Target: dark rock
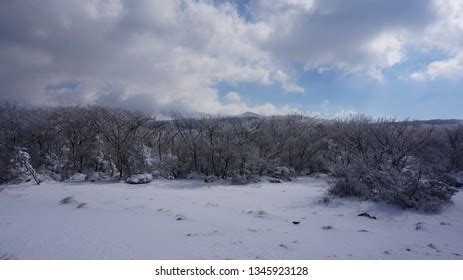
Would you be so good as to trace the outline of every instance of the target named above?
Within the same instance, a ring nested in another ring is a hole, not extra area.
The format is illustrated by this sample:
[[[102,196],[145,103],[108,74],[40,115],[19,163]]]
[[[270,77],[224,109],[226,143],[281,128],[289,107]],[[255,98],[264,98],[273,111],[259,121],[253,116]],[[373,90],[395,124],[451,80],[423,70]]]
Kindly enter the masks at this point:
[[[419,222],[415,224],[415,230],[419,230],[423,229],[424,222]]]
[[[84,207],[88,204],[86,203],[81,203],[76,207],[79,209]]]
[[[366,217],[370,219],[378,219],[374,216],[371,216],[371,215],[365,212],[362,213],[357,216],[359,216]]]

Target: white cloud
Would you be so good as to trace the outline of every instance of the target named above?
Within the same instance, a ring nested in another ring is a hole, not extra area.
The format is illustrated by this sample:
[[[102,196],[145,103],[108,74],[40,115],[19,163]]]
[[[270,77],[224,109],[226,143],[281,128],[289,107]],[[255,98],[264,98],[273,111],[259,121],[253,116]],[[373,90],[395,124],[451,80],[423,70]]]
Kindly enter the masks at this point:
[[[420,81],[440,79],[463,79],[463,0],[435,0],[433,2],[436,12],[436,19],[432,24],[428,26],[424,33],[418,35],[415,39],[416,43],[425,50],[438,50],[448,54],[448,58],[431,62],[424,69],[411,73],[409,77],[411,80]]]
[[[225,97],[226,99],[229,103],[239,103],[241,102],[241,98],[239,94],[236,92],[231,92],[227,93]]]
[[[282,60],[303,64],[305,70],[320,69],[334,69],[347,73],[358,74],[366,74],[379,81],[384,80],[382,71],[401,63],[406,60],[406,45],[409,34],[420,33],[431,20],[432,6],[430,1],[414,0],[404,2],[394,1],[353,1],[337,0],[323,1],[319,0],[307,1],[277,1],[262,1],[254,1],[251,7],[251,13],[271,27],[272,31],[261,47],[266,49]]]
[[[443,78],[453,80],[463,78],[463,55],[459,54],[455,56],[445,60],[435,61],[430,63],[424,71],[415,72],[410,75],[410,79],[418,81],[430,80],[434,80],[438,78]]]
[[[301,111],[295,108],[285,105],[287,106],[278,107],[270,103],[260,104],[252,106],[248,104],[242,100],[240,94],[236,92],[228,92],[224,97],[225,101],[228,101],[224,104],[217,104],[216,111],[212,112],[217,114],[234,115],[239,114],[245,112],[251,112],[266,116],[273,115],[278,115],[292,113],[300,113]]]
[[[83,104],[99,103],[148,110],[168,110],[173,109],[211,113],[223,112],[236,113],[251,111],[264,114],[275,114],[295,109],[284,105],[276,106],[269,103],[250,105],[243,101],[238,93],[230,93],[222,100],[216,90],[220,83],[234,85],[245,83],[279,87],[282,92],[304,93],[304,87],[299,84],[297,69],[303,65],[305,70],[317,69],[321,73],[331,70],[357,74],[365,74],[379,81],[384,81],[383,71],[407,60],[407,46],[420,45],[424,48],[439,49],[449,53],[448,59],[431,63],[427,68],[412,74],[413,79],[436,79],[440,77],[457,77],[462,68],[461,49],[463,38],[462,1],[425,0],[391,1],[304,0],[250,1],[245,8],[250,18],[242,16],[234,4],[205,0],[192,1],[180,0],[165,1],[161,0],[43,0],[0,1],[0,83],[2,87],[2,98],[38,105]],[[79,86],[54,90],[46,90],[48,86],[59,85],[71,81]]]
[[[67,1],[49,0],[39,4],[34,1],[9,2],[0,4],[0,25],[14,27],[7,30],[0,29],[3,44],[0,44],[0,57],[6,74],[0,75],[0,81],[4,86],[5,97],[37,105],[48,105],[101,103],[116,106],[134,107],[149,110],[166,110],[173,109],[207,112],[217,112],[225,108],[230,111],[250,109],[240,102],[241,108],[221,103],[216,90],[216,85],[222,82],[233,84],[246,82],[279,87],[284,91],[299,92],[303,90],[273,57],[271,53],[258,46],[269,35],[269,27],[264,23],[254,23],[245,21],[231,4],[216,5],[209,1],[89,0],[73,0]],[[45,91],[46,86],[63,83],[67,81],[78,81],[79,87],[58,91]],[[268,104],[263,104],[259,110],[270,112]]]

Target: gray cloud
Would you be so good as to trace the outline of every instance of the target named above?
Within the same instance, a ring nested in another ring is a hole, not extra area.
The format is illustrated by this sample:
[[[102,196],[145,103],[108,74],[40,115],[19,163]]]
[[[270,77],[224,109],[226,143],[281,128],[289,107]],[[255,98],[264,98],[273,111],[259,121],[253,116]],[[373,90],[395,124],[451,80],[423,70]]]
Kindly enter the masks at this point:
[[[338,68],[342,70],[366,71],[386,68],[401,61],[400,57],[387,60],[387,55],[395,51],[398,56],[404,47],[407,35],[411,33],[421,33],[430,24],[434,22],[436,14],[432,1],[426,0],[398,1],[360,1],[326,0],[277,1],[286,5],[271,5],[271,1],[254,1],[251,10],[257,19],[268,22],[273,28],[272,34],[262,47],[267,48],[277,56],[290,61],[304,63],[307,68],[315,68],[325,66]]]
[[[266,1],[251,1],[246,8],[252,19],[242,17],[234,4],[199,1],[61,0],[25,0],[21,1],[7,0],[0,3],[0,67],[1,99],[36,105],[103,104],[153,110],[179,109],[208,112],[235,113],[250,110],[266,113],[275,113],[291,109],[267,104],[251,106],[243,102],[229,102],[218,97],[216,86],[221,82],[232,84],[246,82],[280,87],[282,91],[301,92],[305,90],[294,80],[292,63],[302,63],[308,68],[326,67],[354,73],[363,72],[380,78],[383,69],[404,61],[408,34],[422,32],[435,21],[436,11],[430,1],[346,1],[336,0],[322,1],[300,0]]]

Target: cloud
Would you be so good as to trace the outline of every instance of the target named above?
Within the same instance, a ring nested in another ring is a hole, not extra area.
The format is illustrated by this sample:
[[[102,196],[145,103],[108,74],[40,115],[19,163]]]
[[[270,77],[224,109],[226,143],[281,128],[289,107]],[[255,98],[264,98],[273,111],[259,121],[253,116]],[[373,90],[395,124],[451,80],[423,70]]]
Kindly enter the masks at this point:
[[[295,108],[286,105],[284,106],[278,107],[270,103],[260,104],[252,106],[243,101],[239,93],[235,92],[229,92],[223,97],[226,101],[220,112],[217,112],[218,114],[233,115],[245,112],[252,112],[258,114],[267,116],[274,115],[278,115],[294,113],[303,113],[303,112]]]
[[[417,81],[433,80],[441,78],[453,80],[463,78],[463,1],[459,0],[435,0],[433,4],[437,14],[437,18],[434,23],[427,28],[415,41],[427,51],[435,49],[447,53],[448,58],[440,60],[433,61],[427,65],[425,69],[419,70],[410,74],[409,79]]]
[[[241,102],[241,98],[239,94],[236,92],[231,92],[227,93],[225,97],[226,99],[229,103],[239,103]]]
[[[432,80],[439,78],[443,78],[451,80],[454,80],[463,78],[463,54],[459,54],[455,56],[448,59],[436,61],[431,62],[424,71],[420,71],[414,72],[410,75],[410,79],[417,81]]]
[[[368,74],[375,79],[382,80],[382,71],[404,61],[406,57],[405,45],[409,34],[420,32],[433,20],[434,11],[431,1],[424,0],[400,1],[348,1],[342,0],[284,1],[277,1],[277,5],[271,5],[272,1],[259,0],[252,3],[251,12],[258,19],[268,24],[272,31],[261,46],[283,60],[305,64],[305,70],[333,68],[343,72],[352,73]]]
[[[184,1],[74,0],[66,1],[50,0],[38,2],[30,1],[3,1],[0,5],[0,58],[2,62],[0,80],[2,84],[2,98],[36,105],[83,104],[101,103],[114,106],[134,107],[149,110],[165,110],[174,109],[215,113],[231,107],[221,102],[215,86],[221,82],[233,84],[246,82],[280,87],[285,91],[304,91],[266,51],[261,49],[256,42],[266,37],[269,31],[265,24],[246,22],[232,5],[227,3],[217,5],[207,1]],[[79,86],[72,89],[50,90],[51,85],[77,81]]]
[[[296,110],[284,104],[275,107],[270,100],[251,105],[242,100],[238,93],[230,93],[224,98],[219,97],[218,86],[224,83],[233,86],[245,83],[277,88],[284,93],[304,94],[307,90],[298,80],[303,74],[298,70],[337,70],[343,73],[367,75],[375,80],[384,81],[383,71],[406,61],[410,46],[443,50],[449,54],[449,59],[432,63],[425,69],[419,69],[413,76],[422,79],[454,76],[461,68],[461,52],[462,38],[461,1],[426,0],[390,1],[305,0],[245,1],[241,3],[244,8],[238,8],[234,1],[140,0],[42,0],[0,1],[0,67],[1,99],[34,105],[70,105],[101,104],[153,111],[183,110],[210,113],[253,111],[268,114]],[[263,90],[257,93],[262,101],[266,99]]]

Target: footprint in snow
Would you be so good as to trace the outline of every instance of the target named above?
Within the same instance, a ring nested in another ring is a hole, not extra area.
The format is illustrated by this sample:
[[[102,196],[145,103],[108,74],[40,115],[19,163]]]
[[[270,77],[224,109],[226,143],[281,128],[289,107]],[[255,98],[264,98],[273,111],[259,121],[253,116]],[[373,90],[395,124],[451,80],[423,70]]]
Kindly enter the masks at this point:
[[[59,201],[60,205],[64,205],[77,204],[76,208],[79,209],[83,208],[88,204],[84,202],[80,202],[74,199],[73,196],[69,196],[64,198]]]
[[[431,243],[426,246],[436,251],[437,252],[441,252],[437,247],[437,246],[432,243]]]
[[[136,206],[126,207],[124,208],[125,210],[138,209],[145,208],[145,206],[143,205],[140,205]]]
[[[266,211],[262,210],[255,211],[249,210],[251,211],[247,211],[246,213],[254,216],[259,218],[263,218],[269,214]]]
[[[187,237],[200,236],[208,236],[215,235],[219,233],[219,231],[215,230],[216,231],[211,231],[207,233],[187,233],[186,235]]]
[[[60,200],[59,203],[62,205],[70,204],[70,203],[74,202],[74,198],[71,196],[67,196],[69,197],[66,197]]]

